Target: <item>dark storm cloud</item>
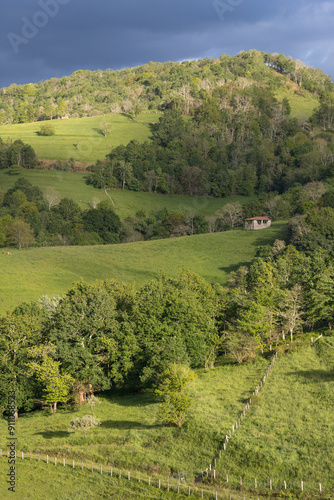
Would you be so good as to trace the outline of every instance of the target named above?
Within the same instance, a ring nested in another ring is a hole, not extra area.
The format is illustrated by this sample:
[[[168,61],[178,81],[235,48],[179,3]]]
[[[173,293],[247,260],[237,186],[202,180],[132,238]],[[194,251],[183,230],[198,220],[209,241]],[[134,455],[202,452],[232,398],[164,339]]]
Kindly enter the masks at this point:
[[[163,2],[155,0],[63,0],[17,0],[2,7],[0,23],[1,36],[0,47],[0,87],[14,82],[23,83],[69,74],[77,69],[118,68],[142,64],[151,60],[159,61],[187,59],[218,56],[222,53],[234,54],[242,50],[256,49],[268,52],[283,52],[334,75],[332,26],[334,14],[334,1],[282,0],[172,0]]]

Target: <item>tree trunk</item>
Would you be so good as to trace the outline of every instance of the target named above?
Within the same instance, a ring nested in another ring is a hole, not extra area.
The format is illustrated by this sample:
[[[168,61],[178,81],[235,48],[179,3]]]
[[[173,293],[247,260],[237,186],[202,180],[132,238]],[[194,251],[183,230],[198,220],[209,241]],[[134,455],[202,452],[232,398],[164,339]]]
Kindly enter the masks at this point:
[[[84,404],[86,400],[85,391],[82,390],[84,389],[80,389],[78,392],[79,398],[79,405],[83,405]]]
[[[53,405],[53,409],[52,413],[55,414],[57,411],[57,403],[56,401]]]
[[[17,408],[16,408],[14,414],[14,418],[16,422],[19,418],[18,413],[18,412]]]

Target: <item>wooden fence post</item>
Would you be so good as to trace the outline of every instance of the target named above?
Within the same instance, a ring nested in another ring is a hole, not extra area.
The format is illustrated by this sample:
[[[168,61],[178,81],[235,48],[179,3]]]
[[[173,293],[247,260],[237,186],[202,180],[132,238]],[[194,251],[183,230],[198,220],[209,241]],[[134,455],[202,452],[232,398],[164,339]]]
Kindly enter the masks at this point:
[[[100,466],[100,473],[101,475],[103,471],[102,468],[102,463]]]
[[[121,479],[121,470],[119,470],[119,479]]]
[[[48,465],[48,455],[46,455],[46,462]]]
[[[55,456],[55,465],[57,465],[57,458]]]
[[[110,473],[111,478],[113,474],[113,469],[111,466]]]
[[[158,488],[161,489],[161,481],[159,478],[158,484]]]
[[[302,492],[304,488],[303,481],[301,481],[301,490]]]
[[[272,490],[272,481],[270,478],[270,490]]]
[[[285,479],[284,481],[284,489],[286,490],[287,489],[287,485]]]
[[[150,485],[150,476],[148,479],[148,485]]]
[[[128,480],[130,480],[130,471],[128,471]]]
[[[63,465],[65,468],[65,458],[63,458]]]
[[[81,464],[81,468],[83,471],[84,466],[83,461]]]
[[[257,489],[257,481],[255,477],[255,489]]]
[[[191,492],[190,489],[190,485],[188,488],[188,495],[189,497]]]

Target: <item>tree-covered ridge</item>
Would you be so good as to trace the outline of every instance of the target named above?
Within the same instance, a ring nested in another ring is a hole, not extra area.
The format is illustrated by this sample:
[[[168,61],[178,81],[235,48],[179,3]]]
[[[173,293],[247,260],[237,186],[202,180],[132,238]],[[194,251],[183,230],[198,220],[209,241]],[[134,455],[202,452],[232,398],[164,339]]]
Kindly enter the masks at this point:
[[[0,90],[0,123],[23,123],[56,118],[92,116],[115,112],[131,113],[135,117],[140,110],[162,110],[168,108],[177,108],[184,114],[192,115],[209,96],[221,96],[226,88],[234,88],[237,93],[254,84],[272,89],[284,88],[289,82],[296,86],[296,91],[308,90],[318,94],[325,102],[333,100],[333,85],[330,77],[320,70],[308,67],[300,61],[295,61],[280,54],[270,54],[252,50],[233,56],[221,55],[220,58],[189,61],[159,63],[153,62],[137,67],[114,71],[110,69],[103,71],[80,70],[62,78],[55,78],[35,84],[19,85],[14,84]]]
[[[99,161],[91,169],[90,183],[99,188],[116,187],[139,191],[221,197],[233,195],[247,195],[274,192],[283,193],[297,183],[304,184],[316,181],[322,181],[333,175],[334,143],[333,123],[334,117],[334,106],[322,103],[309,120],[300,125],[296,119],[290,117],[290,106],[287,98],[279,102],[270,89],[253,85],[241,91],[226,87],[219,88],[220,97],[209,96],[202,103],[191,120],[184,118],[178,109],[166,109],[153,132],[152,141],[143,143],[132,141],[127,145],[115,147],[103,162]]]

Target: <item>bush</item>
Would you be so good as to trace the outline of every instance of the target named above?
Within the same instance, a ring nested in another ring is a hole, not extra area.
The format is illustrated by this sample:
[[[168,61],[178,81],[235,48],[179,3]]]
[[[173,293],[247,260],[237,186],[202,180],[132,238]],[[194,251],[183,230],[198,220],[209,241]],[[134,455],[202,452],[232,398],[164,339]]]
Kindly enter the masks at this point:
[[[40,126],[40,129],[38,134],[41,136],[50,136],[55,135],[55,129],[53,125],[49,124],[44,124]]]

